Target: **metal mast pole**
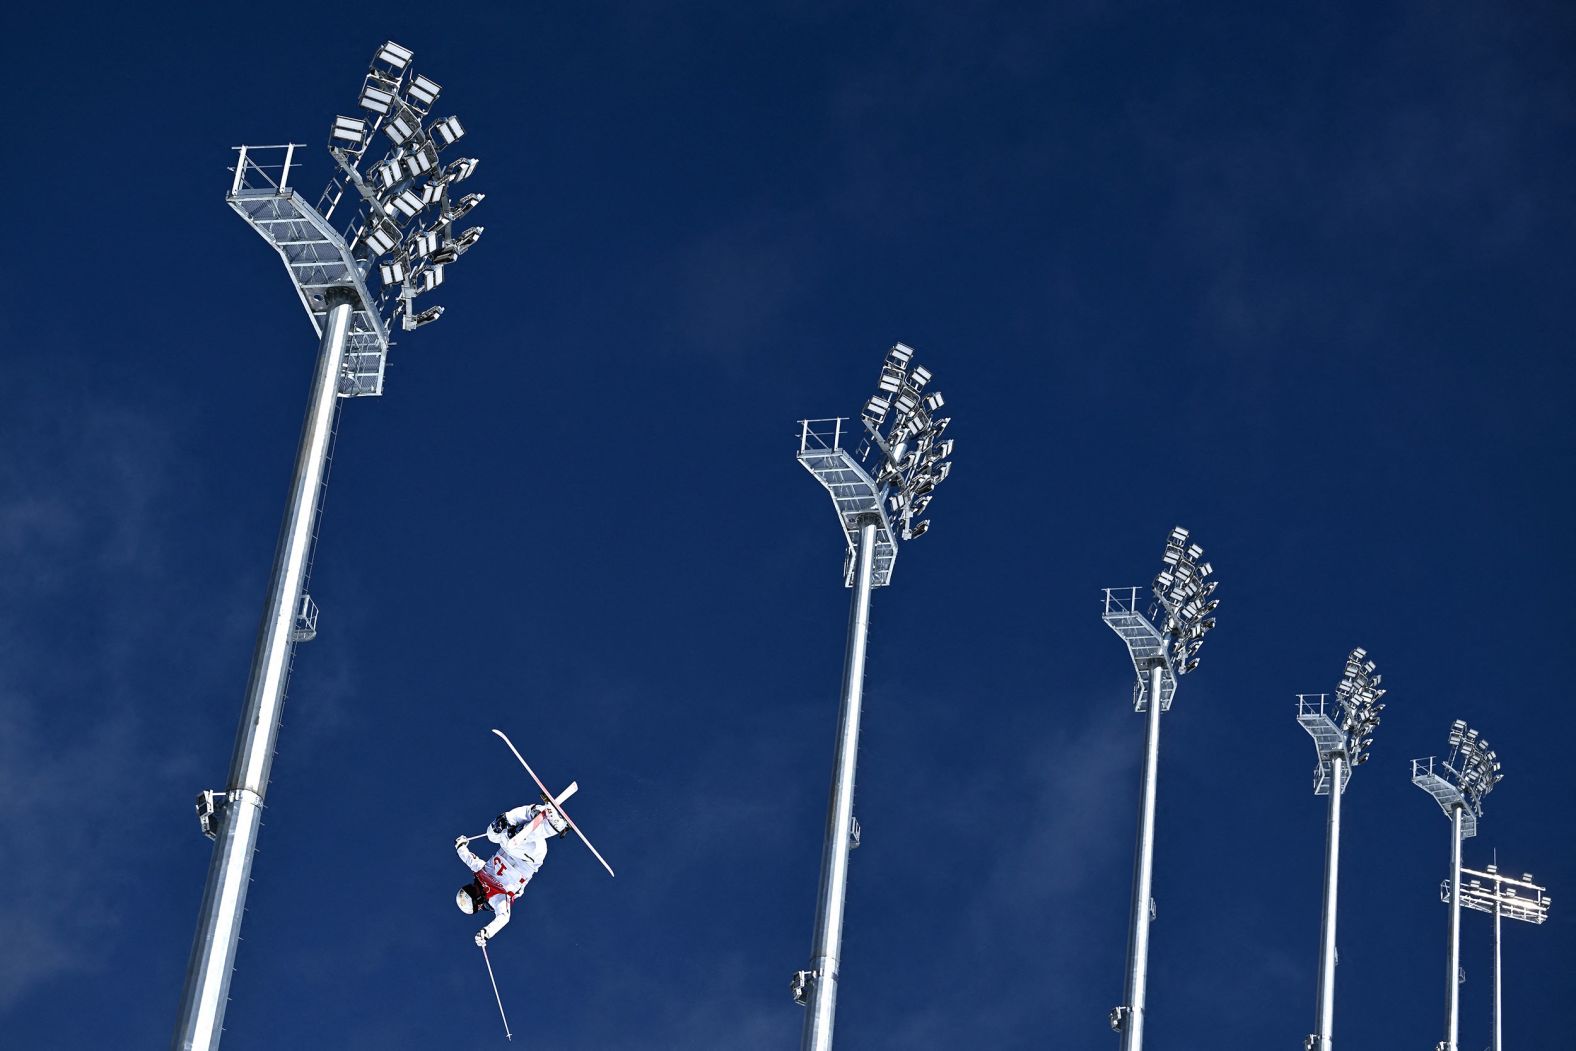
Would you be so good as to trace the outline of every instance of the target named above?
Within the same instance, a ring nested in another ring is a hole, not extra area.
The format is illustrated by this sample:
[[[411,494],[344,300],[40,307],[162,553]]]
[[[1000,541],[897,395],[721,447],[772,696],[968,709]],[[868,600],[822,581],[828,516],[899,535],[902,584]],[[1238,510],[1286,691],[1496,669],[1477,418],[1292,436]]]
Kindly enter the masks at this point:
[[[1148,717],[1146,723],[1146,744],[1141,786],[1139,823],[1128,949],[1128,969],[1125,1001],[1131,1012],[1124,1020],[1121,1048],[1125,1051],[1142,1051],[1147,979],[1147,964],[1151,915],[1155,805],[1156,805],[1161,706],[1160,699],[1164,661],[1162,657],[1150,670]]]
[[[1464,807],[1459,803],[1452,808],[1451,893],[1450,906],[1446,1017],[1446,1035],[1444,1051],[1458,1051],[1460,948],[1460,878],[1462,859],[1462,818]]]
[[[351,314],[357,301],[353,290],[332,289],[291,485],[250,672],[245,705],[227,782],[225,805],[217,814],[216,845],[211,859],[173,1046],[181,1051],[206,1051],[219,1043],[242,918],[285,691],[295,618],[314,527]]]
[[[861,524],[847,638],[839,722],[825,838],[822,855],[816,919],[810,968],[815,977],[807,989],[807,1010],[801,1047],[806,1051],[831,1051],[849,857],[853,836],[853,802],[872,579],[877,521],[869,520]]]
[[[1341,816],[1343,756],[1331,756],[1332,782],[1327,830],[1326,866],[1321,933],[1317,1044],[1315,1051],[1331,1051],[1333,1039],[1334,985],[1336,962],[1336,933]]]
[[[1496,897],[1494,913],[1493,1018],[1493,1051],[1502,1051],[1502,1013],[1501,946],[1501,923],[1502,905],[1498,898],[1499,887],[1496,879]]]

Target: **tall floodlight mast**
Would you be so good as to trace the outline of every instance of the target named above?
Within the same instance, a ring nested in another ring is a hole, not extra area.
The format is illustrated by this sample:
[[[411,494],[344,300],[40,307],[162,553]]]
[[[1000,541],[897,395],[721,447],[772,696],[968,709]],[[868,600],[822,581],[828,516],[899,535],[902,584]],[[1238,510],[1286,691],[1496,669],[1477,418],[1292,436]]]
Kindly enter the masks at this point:
[[[1496,864],[1490,864],[1484,872],[1463,867],[1462,876],[1471,877],[1460,889],[1460,904],[1464,907],[1494,916],[1493,1025],[1493,1051],[1502,1051],[1502,1017],[1501,921],[1504,917],[1541,926],[1547,919],[1551,901],[1544,887],[1534,883],[1530,872],[1518,879],[1500,873]],[[1441,897],[1447,904],[1452,901],[1450,882],[1441,885]]]
[[[1200,560],[1204,549],[1190,541],[1188,531],[1178,525],[1170,532],[1162,559],[1164,565],[1152,584],[1154,599],[1145,615],[1139,587],[1106,589],[1103,619],[1126,643],[1138,678],[1133,691],[1135,712],[1148,713],[1125,985],[1125,1002],[1110,1011],[1110,1026],[1121,1035],[1122,1051],[1140,1051],[1143,1045],[1149,930],[1153,917],[1152,880],[1153,836],[1161,713],[1171,707],[1178,677],[1196,669],[1204,635],[1216,625],[1213,614],[1220,602],[1210,597],[1219,583],[1208,579],[1213,566]]]
[[[1361,647],[1349,654],[1332,709],[1327,711],[1328,694],[1299,695],[1297,721],[1313,739],[1319,759],[1314,772],[1314,794],[1330,796],[1327,829],[1325,876],[1321,923],[1320,962],[1316,1031],[1305,1038],[1304,1051],[1331,1051],[1332,1046],[1341,801],[1353,767],[1368,762],[1373,730],[1378,726],[1384,705],[1378,701],[1387,692],[1379,687],[1381,676],[1374,674],[1375,664]]]
[[[1452,725],[1448,739],[1452,751],[1444,761],[1436,763],[1436,757],[1412,760],[1412,782],[1429,793],[1452,821],[1451,865],[1449,880],[1449,921],[1445,1039],[1436,1045],[1436,1051],[1458,1051],[1460,963],[1460,889],[1462,841],[1476,835],[1478,821],[1482,814],[1482,800],[1502,778],[1496,753],[1464,721],[1456,720]]]
[[[927,389],[931,371],[912,363],[913,350],[899,342],[889,350],[881,371],[876,394],[868,400],[856,427],[845,418],[802,421],[798,461],[830,492],[847,544],[844,584],[853,589],[826,831],[820,871],[815,929],[809,969],[796,971],[790,987],[796,1002],[807,1008],[802,1043],[803,1051],[829,1051],[832,1044],[849,853],[859,843],[859,826],[852,812],[871,590],[890,583],[899,540],[913,540],[928,530],[929,520],[922,518],[936,487],[950,474],[953,440],[940,438],[950,419],[935,417],[944,404],[941,393]]]
[[[337,171],[314,208],[290,183],[300,146],[240,147],[226,201],[280,254],[320,342],[307,410],[248,681],[245,703],[226,787],[198,795],[197,812],[202,831],[215,842],[172,1046],[205,1051],[219,1044],[265,794],[296,643],[315,637],[319,611],[307,591],[320,503],[340,399],[381,395],[392,325],[411,331],[440,317],[441,305],[418,310],[415,299],[443,282],[445,268],[478,241],[480,226],[454,234],[454,224],[482,201],[480,193],[455,198],[450,189],[474,170],[477,160],[462,157],[443,163],[438,155],[465,134],[457,118],[429,119],[440,85],[411,69],[412,51],[390,41],[377,49],[360,93],[361,117],[337,117],[327,146]],[[390,142],[386,152],[373,150],[381,131]]]

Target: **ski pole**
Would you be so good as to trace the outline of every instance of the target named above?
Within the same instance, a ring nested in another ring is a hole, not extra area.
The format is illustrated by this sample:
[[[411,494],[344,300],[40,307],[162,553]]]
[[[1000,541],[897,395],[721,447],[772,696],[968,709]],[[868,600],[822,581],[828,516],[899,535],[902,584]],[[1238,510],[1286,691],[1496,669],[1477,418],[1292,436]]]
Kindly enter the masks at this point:
[[[504,1010],[490,963],[485,942],[482,942],[481,948],[500,1012],[506,1034],[506,1038],[512,1042],[512,1037]]]

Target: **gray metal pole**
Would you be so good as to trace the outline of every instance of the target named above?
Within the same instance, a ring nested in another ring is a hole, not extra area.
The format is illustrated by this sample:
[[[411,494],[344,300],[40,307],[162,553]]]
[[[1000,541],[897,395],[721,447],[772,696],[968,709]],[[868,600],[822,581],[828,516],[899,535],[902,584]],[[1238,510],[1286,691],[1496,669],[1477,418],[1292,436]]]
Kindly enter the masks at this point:
[[[1457,803],[1451,811],[1452,825],[1451,895],[1449,914],[1448,984],[1445,1051],[1458,1051],[1459,988],[1460,958],[1460,885],[1462,842],[1462,804]]]
[[[1142,779],[1139,825],[1128,952],[1126,1003],[1129,1010],[1122,1024],[1122,1051],[1142,1051],[1145,1014],[1149,930],[1151,919],[1153,850],[1159,740],[1162,709],[1161,690],[1163,679],[1163,665],[1158,659],[1150,672],[1145,755]]]
[[[349,290],[332,289],[285,516],[282,524],[247,688],[246,700],[227,783],[225,804],[218,816],[216,838],[183,993],[179,1021],[172,1045],[178,1051],[207,1051],[219,1045],[247,891],[283,703],[295,617],[313,533],[354,296]]]
[[[1496,897],[1494,915],[1494,971],[1493,978],[1494,990],[1493,1013],[1493,1051],[1502,1051],[1502,992],[1501,969],[1501,914],[1502,906],[1499,897],[1501,890],[1499,881],[1496,877],[1495,886]]]
[[[1333,1018],[1336,945],[1336,928],[1340,836],[1342,768],[1346,764],[1343,756],[1334,754],[1331,758],[1331,785],[1329,814],[1327,828],[1326,872],[1321,933],[1317,1042],[1315,1051],[1331,1051],[1333,1040]]]
[[[806,1003],[806,1016],[802,1041],[802,1051],[830,1051],[832,1045],[849,854],[852,839],[853,801],[877,523],[871,520],[861,526],[845,656],[840,717],[825,841],[823,846],[815,930]]]

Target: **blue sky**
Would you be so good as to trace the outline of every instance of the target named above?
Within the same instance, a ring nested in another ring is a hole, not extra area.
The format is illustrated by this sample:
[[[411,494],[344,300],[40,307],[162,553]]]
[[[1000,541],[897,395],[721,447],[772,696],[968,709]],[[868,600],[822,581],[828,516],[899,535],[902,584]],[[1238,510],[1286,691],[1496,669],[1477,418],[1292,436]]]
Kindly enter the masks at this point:
[[[208,859],[189,801],[224,778],[316,342],[276,258],[223,203],[231,145],[295,140],[317,149],[305,185],[328,176],[320,144],[385,35],[410,47],[468,129],[486,235],[434,296],[449,313],[394,347],[386,397],[346,405],[313,583],[322,633],[298,654],[227,1021],[226,1047],[451,1047],[502,1040],[485,974],[451,895],[465,875],[449,844],[532,793],[489,727],[505,728],[548,781],[581,783],[572,811],[618,872],[561,843],[492,954],[521,1044],[539,1048],[793,1048],[802,1022],[786,981],[807,960],[846,614],[839,533],[827,497],[793,460],[796,419],[855,413],[890,342],[912,343],[954,409],[957,467],[874,608],[838,1038],[850,1049],[1115,1047],[1104,1016],[1120,996],[1143,719],[1129,711],[1131,665],[1098,616],[1100,588],[1148,581],[1170,525],[1189,525],[1222,579],[1220,623],[1163,727],[1149,1028],[1153,1049],[1296,1047],[1312,1026],[1324,813],[1293,695],[1333,689],[1349,648],[1368,646],[1392,691],[1373,754],[1347,794],[1336,1037],[1349,1050],[1430,1046],[1442,1036],[1447,821],[1409,779],[1408,759],[1441,751],[1452,718],[1478,726],[1506,764],[1466,863],[1533,872],[1557,900],[1549,925],[1506,929],[1506,1040],[1552,1048],[1576,1023],[1564,991],[1576,941],[1563,900],[1576,881],[1566,754],[1570,500],[1576,16],[1564,4],[1363,4],[1271,13],[1251,4],[872,5],[679,3],[446,9],[408,4],[312,13],[32,7],[2,45],[18,93],[5,158],[21,201],[0,278],[0,886],[0,1026],[10,1047],[163,1047],[169,1039]],[[1463,1051],[1488,1045],[1489,924],[1464,917]]]

